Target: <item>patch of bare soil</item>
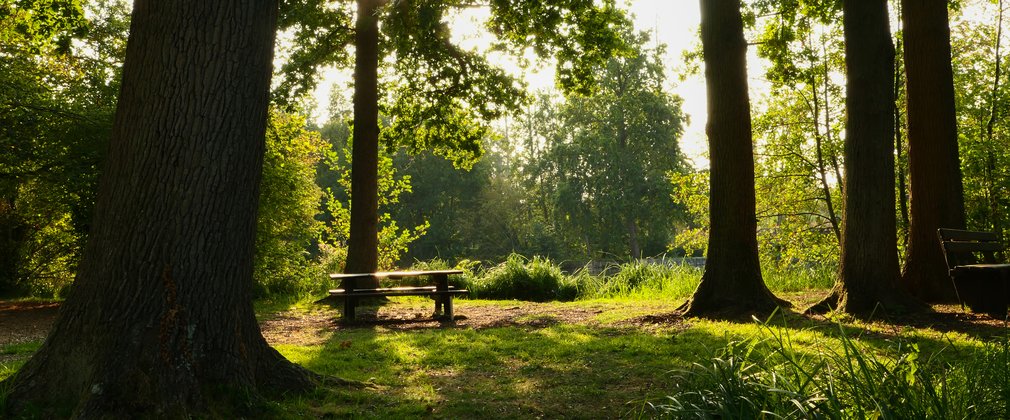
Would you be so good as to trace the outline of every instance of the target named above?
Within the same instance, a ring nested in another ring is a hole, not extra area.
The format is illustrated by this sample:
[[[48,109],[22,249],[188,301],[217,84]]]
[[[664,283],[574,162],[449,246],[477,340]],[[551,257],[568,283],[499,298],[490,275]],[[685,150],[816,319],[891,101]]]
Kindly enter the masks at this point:
[[[574,324],[597,325],[595,318],[604,309],[589,307],[566,307],[550,304],[527,302],[516,302],[512,305],[478,304],[457,305],[454,323],[432,318],[433,304],[390,303],[375,307],[359,307],[354,322],[343,322],[339,314],[339,307],[306,313],[282,312],[261,321],[261,329],[270,344],[319,344],[325,341],[334,330],[362,328],[377,328],[389,330],[412,330],[438,328],[462,328],[481,329],[507,326],[537,329],[559,324]]]
[[[0,301],[0,346],[40,340],[44,339],[53,323],[60,303],[52,302],[36,302]]]
[[[956,304],[951,305],[933,305],[934,312],[898,317],[884,321],[900,326],[919,328],[929,328],[942,332],[958,332],[970,336],[982,339],[997,337],[1006,337],[1010,332],[1009,325],[1006,318],[996,318],[983,314],[970,312]]]
[[[671,312],[645,315],[616,322],[615,326],[628,326],[650,331],[663,329],[666,330],[683,331],[693,325],[677,311]]]

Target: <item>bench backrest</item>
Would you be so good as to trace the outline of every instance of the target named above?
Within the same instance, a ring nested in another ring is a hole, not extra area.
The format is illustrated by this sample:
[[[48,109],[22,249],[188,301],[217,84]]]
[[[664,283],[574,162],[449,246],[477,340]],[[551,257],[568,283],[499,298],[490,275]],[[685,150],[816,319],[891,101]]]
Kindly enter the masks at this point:
[[[948,269],[952,270],[955,266],[973,264],[980,262],[991,263],[997,263],[996,254],[1003,251],[1003,247],[996,233],[955,229],[939,228],[938,232]]]

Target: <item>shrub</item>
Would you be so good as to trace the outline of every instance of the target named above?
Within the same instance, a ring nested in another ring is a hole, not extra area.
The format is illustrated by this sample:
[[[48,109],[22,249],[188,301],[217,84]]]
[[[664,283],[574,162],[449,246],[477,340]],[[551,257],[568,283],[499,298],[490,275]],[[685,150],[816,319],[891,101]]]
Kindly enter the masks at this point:
[[[578,297],[579,287],[574,280],[564,275],[559,266],[545,258],[538,257],[528,260],[517,254],[511,254],[506,261],[488,270],[485,275],[472,284],[474,297],[496,299],[514,299],[543,302],[553,300],[572,300]]]

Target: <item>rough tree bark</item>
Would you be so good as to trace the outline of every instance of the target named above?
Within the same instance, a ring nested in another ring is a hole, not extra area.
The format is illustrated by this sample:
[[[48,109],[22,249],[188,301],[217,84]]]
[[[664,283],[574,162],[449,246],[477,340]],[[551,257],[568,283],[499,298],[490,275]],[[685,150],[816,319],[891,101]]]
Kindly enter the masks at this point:
[[[871,314],[881,306],[888,311],[897,312],[923,307],[900,287],[895,214],[895,189],[892,109],[893,105],[892,78],[894,50],[890,35],[886,0],[847,0],[842,3],[847,77],[846,109],[848,114],[844,152],[846,169],[842,251],[838,281],[829,296],[808,310],[815,313],[836,309],[863,316]]]
[[[347,258],[344,269],[345,273],[375,272],[378,267],[378,188],[377,180],[379,127],[378,122],[378,84],[379,44],[378,14],[385,0],[357,0],[357,10],[355,40],[354,96],[353,101],[354,122],[352,146],[350,227]],[[377,287],[379,283],[375,281],[370,284],[362,284],[363,287]]]
[[[936,233],[938,228],[965,228],[964,205],[958,146],[947,2],[928,0],[902,0],[902,15],[907,94],[909,178],[910,192],[910,227],[908,252],[901,280],[909,291],[924,300],[932,302],[956,302],[956,294],[947,273],[944,257]]]
[[[682,308],[687,316],[732,317],[742,314],[768,313],[789,303],[776,299],[763,282],[759,263],[756,227],[753,150],[746,68],[746,43],[744,39],[739,0],[701,0],[702,35],[708,103],[708,120],[706,129],[709,140],[710,160],[710,228],[707,259],[702,280],[692,297]]]
[[[276,0],[168,1],[137,0],[134,9],[119,101],[90,236],[73,289],[43,346],[9,382],[8,410],[61,407],[80,417],[125,418],[179,418],[202,415],[264,392],[307,389],[314,375],[287,361],[264,341],[255,318],[251,301],[253,247],[277,8]]]

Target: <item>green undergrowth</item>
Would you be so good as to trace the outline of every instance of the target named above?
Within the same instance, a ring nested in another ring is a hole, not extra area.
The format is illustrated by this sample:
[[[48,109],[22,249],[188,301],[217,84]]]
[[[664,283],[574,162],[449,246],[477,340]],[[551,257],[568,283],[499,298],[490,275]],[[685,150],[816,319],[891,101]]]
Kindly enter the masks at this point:
[[[612,266],[600,274],[591,274],[584,268],[569,274],[563,271],[560,264],[544,257],[527,258],[514,253],[500,264],[482,268],[477,261],[464,260],[453,266],[440,259],[415,263],[412,269],[425,270],[456,268],[464,271],[463,275],[450,276],[450,281],[454,286],[470,290],[470,298],[487,299],[514,299],[530,301],[565,301],[606,298],[627,299],[687,299],[697,287],[703,274],[703,268],[677,264],[653,264],[642,262],[632,262]],[[787,268],[766,268],[763,274],[764,281],[772,291],[780,294],[830,288],[834,281],[834,270],[829,267],[806,267],[798,266]]]
[[[614,299],[686,299],[695,291],[704,272],[703,268],[673,263],[661,264],[634,262],[613,265],[600,274],[592,274],[585,268],[569,272],[564,271],[561,264],[548,258],[536,256],[529,258],[514,253],[498,264],[487,266],[478,261],[462,260],[452,264],[440,259],[414,262],[410,270],[433,270],[460,269],[464,274],[449,276],[450,285],[471,292],[464,298],[479,299],[520,300],[537,302],[566,301],[607,298]],[[831,288],[835,279],[834,269],[827,267],[814,267],[794,266],[789,268],[767,267],[762,274],[768,288],[778,294],[790,293]],[[326,296],[326,290],[337,286],[331,282],[326,282],[318,288],[295,295],[262,295],[259,300],[275,306],[284,306],[314,297],[318,300]],[[430,279],[418,277],[383,282],[383,286],[421,286],[430,284]]]
[[[32,341],[10,344],[0,345],[0,408],[4,407],[6,403],[7,390],[5,389],[6,385],[3,381],[17,372],[34,352],[38,350],[42,343],[41,341]]]

